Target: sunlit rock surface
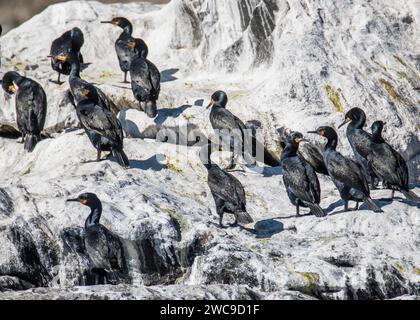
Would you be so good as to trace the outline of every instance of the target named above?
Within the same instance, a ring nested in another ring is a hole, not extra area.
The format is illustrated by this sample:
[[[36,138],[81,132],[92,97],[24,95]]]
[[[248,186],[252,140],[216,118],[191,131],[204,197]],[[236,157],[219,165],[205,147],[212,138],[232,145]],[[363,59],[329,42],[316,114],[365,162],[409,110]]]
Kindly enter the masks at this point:
[[[387,122],[384,137],[408,160],[412,185],[419,184],[419,135],[420,42],[415,40],[419,32],[420,10],[415,0],[397,4],[393,1],[350,1],[346,2],[257,0],[235,1],[198,0],[174,0],[165,6],[142,3],[104,5],[97,2],[73,1],[53,6],[0,39],[2,54],[2,73],[15,69],[41,82],[49,96],[45,138],[31,154],[26,154],[16,138],[14,100],[0,95],[0,132],[8,137],[0,140],[0,298],[49,299],[159,299],[182,298],[207,299],[331,299],[414,298],[420,294],[420,225],[419,206],[407,201],[399,194],[393,203],[379,201],[384,213],[375,213],[365,210],[343,213],[337,192],[329,179],[321,177],[322,205],[330,215],[321,219],[308,215],[297,218],[284,189],[280,168],[264,168],[259,172],[233,173],[245,186],[249,211],[256,223],[242,228],[218,229],[214,204],[206,183],[206,172],[198,157],[199,148],[189,136],[189,131],[198,130],[204,137],[213,135],[205,108],[213,91],[223,88],[229,95],[229,109],[245,121],[259,120],[263,129],[260,139],[270,151],[278,152],[276,128],[282,126],[305,132],[321,124],[336,126],[343,120],[343,112],[356,105],[366,110],[369,125],[378,118]],[[52,39],[76,25],[85,33],[84,57],[91,65],[83,71],[82,77],[97,84],[117,104],[126,134],[125,147],[132,169],[124,170],[113,161],[87,162],[96,158],[96,152],[78,126],[77,116],[67,98],[68,83],[58,87],[48,80],[56,78],[47,58]],[[142,36],[149,45],[151,59],[160,69],[163,81],[158,116],[154,119],[147,118],[134,98],[129,85],[123,84],[114,48],[119,29],[98,22],[122,14],[133,22],[136,36]],[[129,269],[125,284],[93,286],[81,228],[90,210],[77,204],[66,204],[64,200],[85,191],[97,193],[105,208],[100,222],[122,239]],[[339,151],[351,155],[344,131],[340,130]],[[374,190],[373,198],[387,198],[390,191]]]

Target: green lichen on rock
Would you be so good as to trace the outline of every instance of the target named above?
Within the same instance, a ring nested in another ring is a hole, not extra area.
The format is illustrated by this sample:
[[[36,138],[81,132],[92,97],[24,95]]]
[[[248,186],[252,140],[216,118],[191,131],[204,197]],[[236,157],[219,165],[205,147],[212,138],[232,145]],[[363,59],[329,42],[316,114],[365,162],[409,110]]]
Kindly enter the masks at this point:
[[[319,282],[319,275],[315,273],[309,272],[299,272],[300,275],[305,279],[308,284],[309,287],[312,287],[318,284]]]
[[[397,91],[390,82],[382,78],[380,78],[379,81],[383,87],[386,91],[391,97],[399,102],[401,101],[401,97]]]
[[[329,85],[326,85],[325,88],[327,94],[330,100],[333,104],[337,112],[339,112],[344,113],[344,109],[341,102],[339,93],[333,87]]]

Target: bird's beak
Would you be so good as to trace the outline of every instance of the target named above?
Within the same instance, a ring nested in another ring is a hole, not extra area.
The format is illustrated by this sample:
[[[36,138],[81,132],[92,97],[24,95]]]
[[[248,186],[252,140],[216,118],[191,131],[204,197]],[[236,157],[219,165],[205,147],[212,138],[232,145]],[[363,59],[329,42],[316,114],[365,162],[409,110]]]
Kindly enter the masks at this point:
[[[13,92],[13,93],[17,91],[16,88],[16,86],[12,84],[13,85],[8,86],[8,90],[9,92]]]
[[[136,47],[136,43],[134,42],[130,43],[127,45],[131,48],[135,48]]]
[[[52,58],[53,56],[52,55],[48,55],[47,58]]]
[[[319,134],[318,131],[307,131],[307,133],[315,134]]]
[[[101,21],[102,24],[115,24],[111,21]]]
[[[75,198],[77,199],[67,199],[66,202],[79,202],[79,199]]]
[[[67,62],[69,59],[69,57],[67,56],[58,56],[56,59],[59,61],[63,62]]]
[[[213,100],[211,100],[210,104],[205,108],[207,109],[211,107],[215,104],[215,101]]]
[[[348,123],[351,123],[352,121],[352,119],[348,118],[346,118],[344,122],[340,124],[338,128],[340,128]]]

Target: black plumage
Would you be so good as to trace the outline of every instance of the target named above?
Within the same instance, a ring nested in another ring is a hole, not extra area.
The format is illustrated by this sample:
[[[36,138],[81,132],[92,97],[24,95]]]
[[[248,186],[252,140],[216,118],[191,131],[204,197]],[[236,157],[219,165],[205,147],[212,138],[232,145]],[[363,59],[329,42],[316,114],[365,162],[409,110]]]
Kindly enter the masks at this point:
[[[29,152],[33,151],[36,145],[41,139],[41,133],[44,127],[47,110],[47,98],[45,92],[39,83],[31,79],[22,76],[16,72],[6,72],[1,83],[4,91],[9,94],[13,94],[16,93],[15,103],[16,107],[16,117],[18,129],[22,134],[22,142],[24,142],[24,149]]]
[[[345,210],[348,211],[348,200],[357,201],[356,210],[358,207],[358,203],[362,201],[366,203],[370,210],[377,212],[383,212],[373,201],[370,196],[370,190],[365,175],[364,175],[361,167],[354,161],[344,156],[336,150],[338,139],[337,134],[333,128],[326,126],[318,128],[316,131],[312,131],[309,133],[315,133],[327,138],[328,141],[325,147],[324,158],[329,175],[336,186],[345,205]]]
[[[80,63],[83,63],[83,57],[80,51],[84,43],[84,37],[83,32],[78,28],[76,27],[64,33],[58,38],[53,41],[51,47],[50,51],[51,65],[53,70],[58,72],[58,81],[51,81],[60,84],[64,83],[60,81],[60,74],[69,75],[71,71],[71,64],[68,62],[64,62],[57,59],[58,56],[72,52],[76,55]]]
[[[297,154],[302,159],[309,163],[316,172],[325,175],[329,175],[324,160],[323,156],[323,152],[314,144],[308,141],[304,140],[304,143],[300,144],[298,149]],[[286,146],[287,142],[288,135],[288,131],[284,127],[277,129],[278,135],[279,133],[280,145],[281,149],[284,150]]]
[[[235,218],[235,222],[234,225],[238,223],[243,224],[253,223],[252,217],[247,213],[246,206],[246,197],[244,189],[240,181],[230,174],[221,169],[218,165],[212,162],[211,157],[213,144],[209,144],[202,147],[200,151],[200,158],[208,173],[208,184],[215,202],[217,214],[219,215],[219,223],[220,227],[223,227],[223,217],[224,213],[234,214]]]
[[[376,181],[377,177],[369,164],[367,160],[367,156],[372,148],[373,139],[371,135],[362,128],[365,126],[366,120],[366,115],[362,109],[355,107],[357,108],[353,108],[346,113],[344,122],[340,124],[339,128],[343,126],[348,123],[349,124],[347,128],[346,133],[348,140],[351,146],[356,159],[361,165],[364,171],[366,177],[369,181],[373,188],[376,184],[375,179]]]
[[[327,215],[319,205],[321,192],[319,181],[313,168],[303,159],[299,156],[297,154],[298,149],[301,142],[304,141],[302,134],[298,132],[291,132],[288,136],[286,146],[282,153],[281,164],[283,171],[283,181],[287,191],[287,193],[292,204],[296,206],[296,212],[299,216],[299,207],[309,207],[314,215],[318,217],[323,217]]]
[[[100,161],[102,151],[110,151],[116,159],[119,164],[125,168],[129,167],[129,161],[123,150],[123,131],[120,122],[112,112],[101,107],[100,105],[89,99],[85,99],[77,104],[76,109],[77,114],[92,144],[97,150],[97,161]]]
[[[130,72],[132,91],[134,96],[143,106],[142,108],[145,112],[150,118],[154,118],[157,114],[157,108],[156,101],[158,100],[160,92],[160,73],[156,66],[152,62],[142,57],[140,57],[131,62]]]
[[[403,193],[406,198],[413,201],[420,202],[420,199],[413,191],[409,190],[409,177],[408,168],[405,161],[402,156],[383,139],[382,134],[382,130],[385,124],[381,121],[376,121],[371,126],[373,141],[375,142],[372,146],[371,151],[367,157],[370,165],[375,173],[381,180],[384,187],[392,190],[391,200],[394,198],[395,190]]]
[[[121,70],[124,72],[124,83],[128,83],[127,78],[127,74],[130,70],[132,62],[136,59],[140,57],[146,59],[148,55],[148,48],[144,40],[137,38],[132,38],[133,28],[132,23],[127,19],[123,17],[117,17],[109,21],[102,21],[102,23],[108,23],[119,27],[123,29],[123,31],[115,43],[115,48],[118,58]]]
[[[127,268],[122,241],[119,237],[100,224],[100,220],[102,212],[102,206],[101,202],[95,194],[91,193],[85,193],[80,195],[76,198],[66,200],[77,202],[89,207],[91,211],[85,222],[84,233],[84,240],[85,248],[91,263],[91,272],[95,273],[98,277],[103,276],[107,283],[114,284],[120,283],[125,278],[127,278]]]

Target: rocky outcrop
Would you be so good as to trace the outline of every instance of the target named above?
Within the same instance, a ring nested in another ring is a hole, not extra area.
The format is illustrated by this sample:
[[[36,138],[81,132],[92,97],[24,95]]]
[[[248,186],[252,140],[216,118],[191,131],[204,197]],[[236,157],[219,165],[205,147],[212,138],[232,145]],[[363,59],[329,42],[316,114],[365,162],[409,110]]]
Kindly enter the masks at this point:
[[[408,159],[413,185],[418,184],[419,126],[417,114],[419,73],[418,42],[413,41],[420,28],[415,22],[420,19],[418,8],[411,1],[396,5],[391,1],[355,1],[342,3],[270,0],[223,1],[209,0],[174,0],[164,7],[141,3],[104,5],[96,2],[72,1],[52,6],[0,39],[3,59],[1,73],[14,69],[38,80],[48,94],[48,113],[44,138],[30,155],[25,153],[17,138],[13,99],[0,95],[0,188],[0,298],[73,299],[160,299],[177,298],[210,299],[388,299],[420,296],[419,219],[417,205],[398,196],[394,202],[378,201],[385,213],[375,213],[365,210],[343,213],[337,192],[329,179],[321,176],[322,204],[329,216],[320,219],[307,215],[296,217],[283,186],[279,167],[233,173],[245,187],[249,212],[256,222],[252,226],[218,229],[214,204],[206,184],[206,171],[198,157],[199,145],[213,134],[205,107],[213,90],[222,89],[228,92],[230,109],[252,128],[263,128],[255,134],[268,149],[277,153],[276,127],[286,127],[304,132],[321,124],[336,125],[343,120],[343,112],[353,106],[364,107],[369,124],[378,118],[387,121],[385,138]],[[86,43],[82,51],[89,66],[81,76],[97,84],[117,105],[126,136],[124,147],[132,167],[126,171],[112,161],[91,163],[97,154],[79,127],[76,115],[67,98],[68,85],[58,86],[49,82],[55,75],[46,59],[52,39],[74,26],[79,26],[85,34]],[[163,81],[158,116],[151,120],[141,111],[128,86],[120,83],[122,77],[113,46],[119,30],[99,24],[100,19],[124,14],[134,22],[136,36],[143,36],[149,46],[151,59],[160,69]],[[86,191],[95,192],[104,204],[101,223],[122,240],[128,270],[120,284],[95,286],[84,244],[83,224],[88,214],[86,207],[66,205],[65,199]],[[352,153],[341,129],[339,150],[346,154]],[[387,198],[389,191],[375,189],[373,198]]]

